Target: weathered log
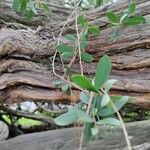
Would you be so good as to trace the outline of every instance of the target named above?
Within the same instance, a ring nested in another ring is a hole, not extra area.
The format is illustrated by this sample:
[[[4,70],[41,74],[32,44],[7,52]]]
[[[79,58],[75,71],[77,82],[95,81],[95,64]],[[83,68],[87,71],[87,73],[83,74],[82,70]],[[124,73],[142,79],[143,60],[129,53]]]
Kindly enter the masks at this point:
[[[59,79],[53,74],[51,62],[48,58],[52,57],[55,51],[56,42],[53,38],[53,35],[57,35],[63,23],[72,10],[66,8],[62,11],[70,12],[63,17],[54,10],[50,16],[54,18],[48,22],[46,18],[42,18],[42,23],[39,18],[45,13],[41,12],[34,20],[29,23],[10,9],[11,4],[5,1],[0,3],[0,18],[2,26],[6,28],[0,30],[0,60],[1,58],[0,69],[1,74],[0,79],[0,95],[1,101],[14,103],[15,102],[20,102],[25,100],[44,101],[57,101],[55,102],[72,101],[76,102],[79,98],[78,97],[79,90],[73,89],[74,97],[71,97],[56,89],[52,81]],[[119,12],[126,8],[128,4],[128,0],[126,0],[119,3],[107,6],[103,8],[99,8],[90,12],[85,12],[85,16],[92,22],[99,25],[102,29],[101,35],[96,37],[92,37],[86,50],[93,55],[95,60],[92,64],[84,64],[84,71],[85,75],[94,76],[95,69],[98,59],[104,54],[110,55],[112,59],[113,69],[110,78],[114,78],[119,80],[112,90],[112,94],[130,95],[135,97],[134,104],[138,107],[150,108],[150,55],[149,51],[150,47],[150,29],[149,24],[141,25],[134,27],[130,27],[120,30],[119,34],[119,38],[116,42],[110,43],[109,37],[111,32],[111,30],[106,27],[108,23],[105,17],[105,14],[108,9],[117,12]],[[137,14],[144,15],[148,20],[150,17],[150,2],[146,0],[138,0],[138,7]],[[19,30],[11,26],[7,27],[10,16],[13,23],[23,23],[27,28],[19,26]],[[63,71],[60,62],[56,58],[56,72],[62,76]],[[71,28],[67,26],[64,31],[65,33],[74,32],[73,18],[69,23]],[[77,60],[72,67],[72,72],[78,72],[79,68]],[[43,27],[41,31],[33,30],[40,25]],[[62,19],[61,21],[53,16],[55,13]],[[11,31],[10,27],[14,28]],[[8,11],[4,10],[6,7]],[[63,37],[61,40],[64,41]]]
[[[22,135],[6,141],[2,142],[0,142],[0,149],[3,150],[36,150],[60,150],[58,149],[65,150],[78,150],[80,135],[81,133],[79,128],[71,128],[67,129],[62,129],[56,130],[37,133]],[[101,127],[100,130],[100,136],[99,140],[93,141],[89,143],[84,145],[83,150],[127,150],[125,139],[122,131],[121,127],[115,128],[114,129],[107,127]],[[142,122],[137,122],[129,123],[126,125],[131,143],[134,150],[149,150],[150,148],[150,121],[140,121]]]
[[[0,121],[0,141],[2,141],[8,138],[9,134],[9,130],[8,127],[4,122]]]

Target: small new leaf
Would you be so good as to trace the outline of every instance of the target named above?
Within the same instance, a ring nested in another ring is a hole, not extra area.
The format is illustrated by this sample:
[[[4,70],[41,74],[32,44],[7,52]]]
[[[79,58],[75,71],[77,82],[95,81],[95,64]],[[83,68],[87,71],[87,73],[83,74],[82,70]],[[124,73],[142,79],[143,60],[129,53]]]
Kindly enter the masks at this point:
[[[136,2],[131,2],[128,7],[128,10],[129,14],[133,14],[135,12],[136,8]]]
[[[119,18],[115,13],[111,12],[107,12],[106,15],[109,20],[111,21],[109,22],[115,23],[119,23],[120,22]]]
[[[107,93],[105,94],[104,95],[101,100],[101,106],[103,107],[107,105],[110,101],[110,98],[108,94]]]
[[[78,18],[79,24],[83,27],[85,27],[88,23],[84,16],[80,15]]]

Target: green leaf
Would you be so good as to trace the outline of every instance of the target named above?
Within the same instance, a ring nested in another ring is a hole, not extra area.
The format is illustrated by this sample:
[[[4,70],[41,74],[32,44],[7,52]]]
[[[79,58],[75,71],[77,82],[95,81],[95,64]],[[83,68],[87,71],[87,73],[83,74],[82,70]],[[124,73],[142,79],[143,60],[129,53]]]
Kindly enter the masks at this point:
[[[118,16],[112,12],[107,12],[106,14],[107,18],[111,21],[109,22],[115,23],[119,23],[119,21],[120,21]]]
[[[102,5],[103,4],[103,0],[96,0],[96,7],[98,7]]]
[[[96,127],[92,128],[91,127],[91,132],[93,136],[95,136],[99,133],[99,129]]]
[[[111,118],[106,118],[101,120],[97,122],[96,123],[100,125],[112,125],[116,126],[121,125],[120,121],[118,119],[114,118],[109,117]]]
[[[128,96],[124,96],[122,97],[118,100],[114,103],[116,104],[114,104],[118,111],[128,102],[129,98]]]
[[[75,42],[76,41],[76,37],[75,36],[71,34],[67,34],[66,36],[65,34],[65,38],[70,41]]]
[[[28,0],[20,0],[20,11],[19,12],[23,15],[25,15],[26,11],[26,7],[27,7]]]
[[[67,45],[63,44],[59,44],[56,48],[58,51],[63,53],[64,52],[73,52],[75,50],[73,48]]]
[[[55,118],[54,121],[57,125],[64,126],[71,124],[77,121],[78,118],[76,112],[73,110],[69,110],[68,112],[61,115]]]
[[[63,58],[72,58],[72,57],[74,53],[73,51],[66,51],[62,53]]]
[[[93,61],[94,60],[93,56],[86,52],[81,52],[81,59],[86,62],[89,63]]]
[[[34,13],[31,9],[30,11],[26,11],[26,14],[25,15],[28,20],[29,20],[34,17],[35,14]]]
[[[146,22],[145,18],[142,16],[134,16],[134,17],[126,19],[123,23],[125,25],[132,25],[145,24]]]
[[[85,143],[89,142],[90,141],[92,136],[91,129],[92,128],[94,127],[94,123],[85,123],[84,134],[84,138],[83,138]]]
[[[80,95],[80,99],[83,103],[88,104],[89,98],[89,94],[85,92],[81,92]]]
[[[128,10],[129,14],[133,14],[135,12],[136,8],[136,2],[131,2],[128,7]]]
[[[95,102],[94,105],[94,107],[99,109],[100,107],[101,109],[101,102],[102,96],[98,95],[94,97],[93,102]]]
[[[85,31],[83,31],[80,34],[81,39],[83,39],[81,41],[86,41],[86,43],[88,42],[89,39],[89,35],[86,29]],[[88,45],[86,44],[86,45]]]
[[[113,95],[111,98],[113,101],[113,97],[115,99],[115,103],[114,104],[116,108],[118,111],[128,102],[129,98],[128,96],[124,96],[120,98],[120,97],[119,95],[118,99],[116,95],[115,98]],[[103,117],[109,116],[117,112],[116,111],[116,110],[113,109],[113,105],[110,109],[110,107],[108,108],[109,107],[105,108],[104,108],[98,112],[99,117],[100,116],[104,116]],[[117,98],[118,100],[116,100]]]
[[[93,33],[93,34],[98,35],[100,32],[100,30],[98,26],[91,26],[88,28],[88,32]]]
[[[79,119],[84,122],[92,123],[93,121],[91,117],[87,115],[84,111],[80,110],[76,110],[76,113]]]
[[[110,101],[110,98],[108,94],[107,93],[105,94],[104,95],[101,100],[101,106],[103,107],[107,105]]]
[[[111,35],[110,41],[113,42],[115,42],[118,38],[119,34],[119,30],[116,28],[117,29],[113,29]]]
[[[20,6],[19,0],[13,0],[13,6],[12,7],[14,11],[18,11],[19,10],[19,6]]]
[[[108,92],[111,88],[113,85],[114,84],[118,81],[114,79],[111,79],[109,80],[105,83],[103,87],[104,87],[105,91]]]
[[[74,83],[80,87],[89,91],[93,91],[94,92],[99,93],[98,89],[91,83],[90,79],[84,76],[77,74],[75,76],[74,74],[71,78],[71,79]]]
[[[99,60],[96,70],[95,81],[95,83],[94,81],[96,88],[97,86],[97,89],[101,88],[102,86],[108,78],[111,70],[111,60],[109,56],[105,55]]]
[[[69,87],[67,83],[65,83],[61,85],[62,92],[63,90],[64,92],[68,90]]]
[[[31,10],[37,15],[38,13],[35,7],[35,1],[29,1],[28,5]]]
[[[81,49],[85,49],[87,47],[88,43],[87,41],[83,40],[81,40],[80,43],[80,47]]]
[[[79,16],[78,17],[79,24],[83,27],[87,26],[88,23],[84,16],[81,15]]]

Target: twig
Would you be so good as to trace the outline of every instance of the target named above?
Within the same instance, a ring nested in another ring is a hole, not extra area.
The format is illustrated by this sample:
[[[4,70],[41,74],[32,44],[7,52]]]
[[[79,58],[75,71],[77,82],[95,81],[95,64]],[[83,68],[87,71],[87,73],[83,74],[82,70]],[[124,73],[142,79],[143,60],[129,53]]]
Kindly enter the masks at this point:
[[[126,142],[128,147],[128,150],[132,150],[131,142],[130,142],[129,138],[128,133],[125,126],[122,118],[119,112],[113,102],[111,101],[112,104],[115,111],[116,112],[119,119],[121,123],[122,128],[124,133]]]
[[[79,57],[79,61],[81,73],[82,76],[83,74],[83,69],[81,57],[81,52],[80,39],[79,31],[78,24],[78,6],[76,6],[76,11],[75,15],[76,13],[75,20],[76,31],[77,37],[77,41],[78,49]]]
[[[93,98],[94,94],[95,93],[91,92],[90,95],[88,104],[86,112],[87,116],[89,114],[92,103]],[[85,123],[82,129],[81,137],[80,137],[79,150],[82,150],[83,142],[84,135]]]

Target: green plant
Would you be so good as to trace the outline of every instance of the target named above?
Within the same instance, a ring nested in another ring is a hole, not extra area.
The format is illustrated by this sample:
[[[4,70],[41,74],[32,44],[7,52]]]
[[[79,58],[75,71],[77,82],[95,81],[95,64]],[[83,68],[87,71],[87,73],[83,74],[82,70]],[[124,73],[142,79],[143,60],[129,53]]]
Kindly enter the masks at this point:
[[[111,60],[109,56],[105,55],[99,60],[96,69],[96,73],[94,78],[89,78],[83,75],[83,71],[81,74],[76,74],[72,75],[70,79],[76,86],[80,88],[81,91],[80,96],[80,102],[74,106],[66,113],[58,117],[54,120],[57,125],[65,126],[73,123],[77,121],[84,123],[84,130],[81,138],[81,142],[82,143],[82,137],[86,143],[92,138],[92,136],[96,136],[99,132],[99,126],[104,125],[122,125],[126,138],[129,149],[131,149],[131,146],[128,137],[127,133],[123,124],[123,122],[119,113],[119,110],[128,102],[129,98],[127,95],[122,97],[118,96],[110,96],[109,91],[113,85],[118,81],[114,79],[108,80],[110,74],[111,68]],[[78,57],[83,61],[88,63],[92,62],[94,58],[89,54],[85,50],[91,33],[95,35],[100,33],[99,27],[92,25],[87,21],[83,15],[78,15],[78,22],[82,30],[79,35],[77,28],[77,35],[73,35],[69,34],[64,37],[70,42],[76,43],[75,45],[67,46],[69,45],[60,44],[56,47],[61,56],[62,55],[68,58],[72,59],[73,56]],[[133,2],[129,4],[128,10],[118,14],[111,12],[107,12],[106,15],[108,19],[109,23],[109,27],[113,28],[116,27],[112,34],[111,39],[113,41],[117,40],[118,36],[118,30],[120,27],[124,27],[132,25],[142,24],[146,22],[144,17],[135,15],[136,4],[137,3]],[[82,51],[77,56],[77,50]],[[116,112],[119,118],[119,120],[115,115]],[[78,45],[77,40],[80,40]],[[82,67],[81,63],[79,67]],[[81,144],[80,148],[83,146]]]
[[[50,10],[48,4],[44,2],[40,1],[32,0],[14,0],[13,3],[13,10],[17,12],[23,16],[28,17],[26,18],[31,19],[33,16],[38,15],[37,8],[43,9],[48,11]]]
[[[113,109],[113,103],[112,105],[113,102],[118,111],[122,108],[127,101],[128,101],[129,97],[125,96],[123,97],[119,97],[109,96],[108,92],[112,86],[117,80],[108,80],[108,79],[110,72],[111,66],[111,62],[110,58],[106,55],[104,55],[100,60],[98,64],[96,69],[96,73],[95,77],[91,79],[82,75],[78,74],[72,75],[71,77],[71,81],[84,90],[80,92],[80,102],[76,105],[71,108],[68,112],[56,118],[55,119],[55,123],[59,125],[68,125],[74,123],[75,121],[79,121],[85,123],[86,125],[91,124],[90,128],[89,129],[90,134],[85,132],[84,133],[84,139],[86,139],[86,142],[92,138],[90,137],[97,135],[99,126],[100,125],[108,124],[109,125],[120,125],[120,121],[113,114],[117,111]],[[86,107],[84,107],[88,105],[90,105],[90,109],[88,113]],[[93,93],[92,99],[91,103],[89,103],[91,93]],[[87,127],[84,129],[87,130]]]
[[[140,24],[145,24],[146,22],[145,18],[142,16],[140,16],[136,15],[136,2],[134,1],[129,4],[128,9],[122,12],[117,14],[113,12],[110,12],[112,11],[106,13],[106,15],[108,19],[109,23],[108,26],[112,28],[113,28],[111,37],[111,41],[113,42],[118,39],[119,33],[119,29],[123,27],[130,26],[134,26]]]

